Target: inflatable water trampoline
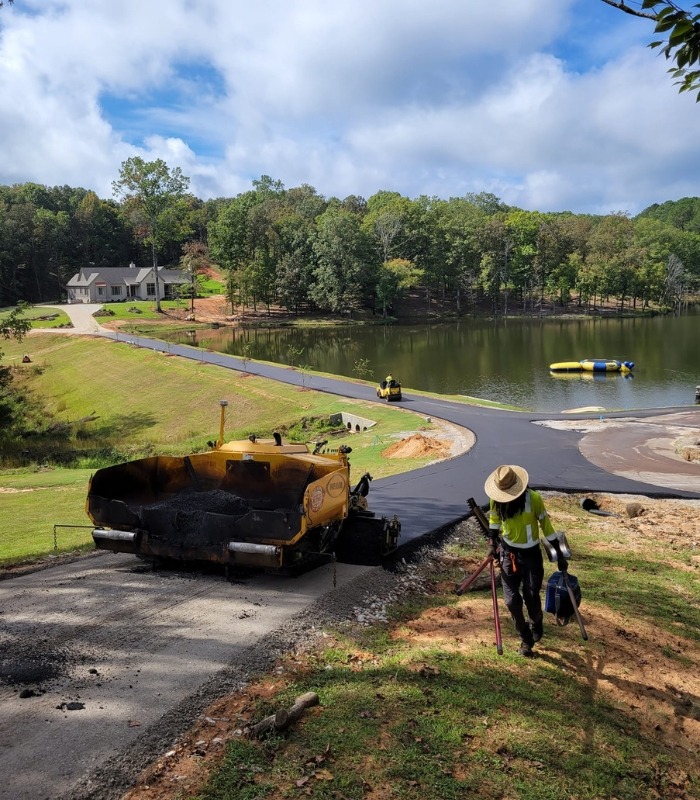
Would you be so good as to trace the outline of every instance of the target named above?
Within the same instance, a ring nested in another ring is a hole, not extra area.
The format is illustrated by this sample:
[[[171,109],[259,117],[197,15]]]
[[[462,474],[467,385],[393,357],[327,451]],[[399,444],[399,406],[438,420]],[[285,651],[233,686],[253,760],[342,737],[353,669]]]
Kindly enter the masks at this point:
[[[634,362],[611,359],[584,359],[579,361],[557,362],[549,365],[550,371],[555,372],[580,372],[580,371],[601,373],[606,372],[614,372],[629,373],[634,367]]]

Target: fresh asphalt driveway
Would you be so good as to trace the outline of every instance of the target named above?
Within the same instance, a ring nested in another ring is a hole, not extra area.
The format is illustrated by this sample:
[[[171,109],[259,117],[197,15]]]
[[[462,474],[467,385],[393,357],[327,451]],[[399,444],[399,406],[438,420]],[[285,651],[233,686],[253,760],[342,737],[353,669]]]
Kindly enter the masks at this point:
[[[700,407],[670,408],[632,412],[561,414],[506,411],[415,394],[404,389],[400,406],[427,417],[439,418],[470,430],[475,436],[475,445],[466,453],[421,469],[372,482],[372,507],[389,516],[397,513],[402,522],[402,542],[407,542],[447,526],[467,515],[466,498],[473,497],[480,503],[485,503],[484,482],[489,473],[501,463],[518,463],[528,470],[534,488],[570,492],[606,492],[667,497],[700,498],[700,465],[677,462],[678,480],[674,482],[673,465],[663,467],[666,477],[660,484],[655,478],[658,473],[648,464],[649,456],[635,469],[634,457],[641,449],[640,442],[630,441],[630,429],[639,432],[645,423],[647,438],[676,436],[679,429],[700,434]],[[234,370],[252,373],[302,387],[302,381],[313,389],[347,397],[377,402],[373,387],[347,379],[303,375],[285,367],[240,360],[235,356],[113,331],[98,325],[92,314],[100,307],[76,304],[59,306],[73,319],[75,333],[90,333]],[[546,421],[598,420],[603,417],[614,425],[598,439],[599,443],[582,449],[583,431],[543,425]],[[590,447],[607,450],[608,458],[596,458]],[[626,469],[616,469],[616,460],[625,460]]]

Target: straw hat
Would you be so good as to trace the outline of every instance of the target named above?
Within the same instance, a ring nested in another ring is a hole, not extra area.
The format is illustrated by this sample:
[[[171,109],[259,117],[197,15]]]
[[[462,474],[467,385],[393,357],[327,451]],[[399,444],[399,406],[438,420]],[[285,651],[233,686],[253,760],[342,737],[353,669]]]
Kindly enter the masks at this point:
[[[497,502],[506,503],[517,498],[527,489],[529,478],[528,472],[522,467],[515,465],[501,465],[490,474],[485,483],[485,491],[488,497]]]

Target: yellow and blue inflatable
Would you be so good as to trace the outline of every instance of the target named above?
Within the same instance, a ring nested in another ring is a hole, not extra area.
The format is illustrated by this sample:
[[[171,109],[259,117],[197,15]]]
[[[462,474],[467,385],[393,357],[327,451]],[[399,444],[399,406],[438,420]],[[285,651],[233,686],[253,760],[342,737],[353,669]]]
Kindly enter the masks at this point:
[[[631,372],[634,367],[634,362],[630,361],[623,361],[612,359],[584,359],[579,361],[557,362],[550,365],[550,371],[555,372],[576,372],[581,371],[602,373],[603,372],[616,372],[627,373]]]

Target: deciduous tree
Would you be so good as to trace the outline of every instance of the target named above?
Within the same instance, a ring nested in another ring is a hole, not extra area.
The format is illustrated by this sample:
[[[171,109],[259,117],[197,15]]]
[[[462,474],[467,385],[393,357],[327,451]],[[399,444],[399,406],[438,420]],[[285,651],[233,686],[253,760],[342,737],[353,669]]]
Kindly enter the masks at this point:
[[[391,259],[379,266],[376,287],[377,304],[382,308],[382,316],[387,317],[387,308],[399,298],[404,290],[416,287],[423,276],[423,271],[405,259]]]
[[[210,261],[207,247],[205,243],[200,241],[193,241],[185,244],[182,248],[182,255],[180,259],[180,266],[187,275],[190,280],[190,285],[186,288],[186,293],[190,298],[190,312],[194,315],[194,301],[198,291],[198,285],[202,278],[202,274],[210,265]]]
[[[635,8],[623,0],[603,0],[603,2],[628,14],[649,19],[655,22],[655,32],[665,36],[661,39],[652,41],[649,46],[653,48],[660,48],[666,59],[675,62],[675,66],[668,70],[676,80],[680,92],[700,89],[700,12],[690,9],[700,9],[700,4],[695,4],[689,8],[684,8],[672,0],[643,0],[640,8]],[[695,99],[700,102],[700,91]]]
[[[314,246],[317,265],[314,271],[314,283],[310,290],[311,298],[319,308],[336,312],[349,312],[361,306],[367,275],[369,244],[367,237],[361,230],[358,216],[341,208],[331,206],[318,218],[318,231]]]
[[[158,248],[162,243],[160,234],[163,229],[168,227],[168,212],[178,200],[182,199],[189,185],[189,178],[183,175],[179,167],[170,169],[162,159],[148,163],[139,157],[131,157],[122,163],[119,180],[113,182],[112,187],[115,196],[129,203],[132,213],[136,216],[141,215],[144,228],[144,242],[150,245],[155,284],[156,302],[156,310],[161,312],[160,291],[157,257]]]
[[[31,328],[31,321],[24,315],[27,307],[25,303],[21,303],[7,315],[0,319],[0,336],[6,340],[13,338],[21,341]],[[2,352],[0,352],[0,357],[2,357]]]

